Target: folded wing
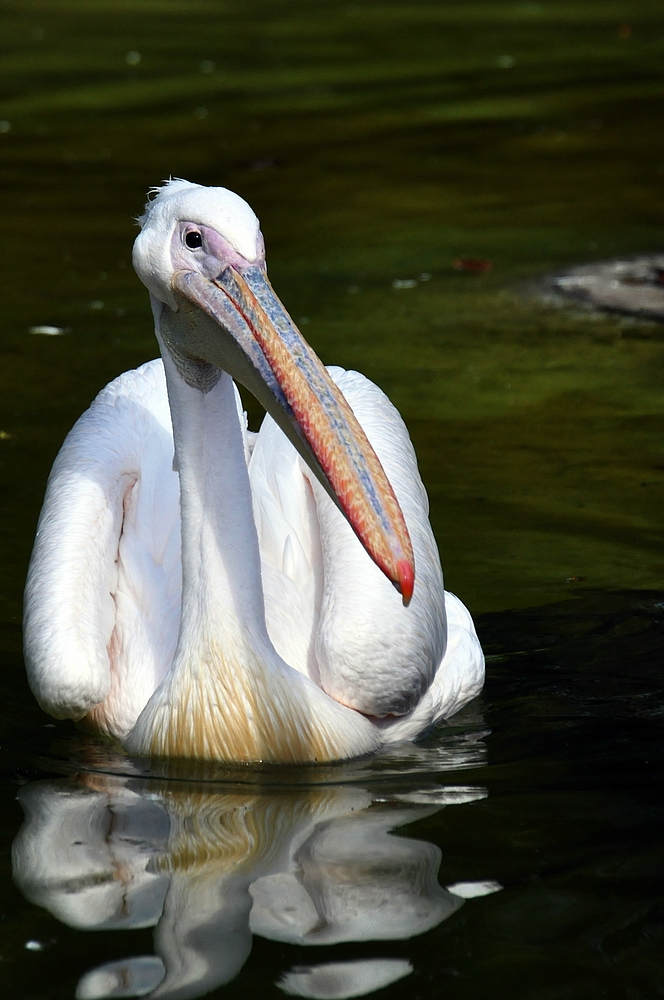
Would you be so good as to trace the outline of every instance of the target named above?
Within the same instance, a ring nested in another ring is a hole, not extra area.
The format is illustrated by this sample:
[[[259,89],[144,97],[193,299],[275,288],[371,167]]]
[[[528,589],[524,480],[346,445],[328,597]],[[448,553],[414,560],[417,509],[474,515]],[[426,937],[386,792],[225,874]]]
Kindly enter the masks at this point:
[[[161,359],[120,376],[100,393],[69,434],[51,471],[39,524],[26,587],[24,627],[26,663],[30,685],[41,706],[54,717],[79,719],[94,710],[99,727],[121,736],[131,725],[172,661],[179,622],[180,588],[180,536],[177,474],[173,470],[173,439]]]
[[[415,552],[416,583],[412,604],[405,609],[397,592],[363,550],[350,527],[271,420],[265,420],[249,463],[260,542],[268,626],[274,645],[286,661],[306,672],[339,702],[373,717],[404,716],[411,712],[431,685],[446,648],[446,622],[443,580],[438,551],[428,518],[428,502],[409,435],[400,415],[380,389],[358,373],[330,367],[330,373],[344,393],[382,463],[404,514]]]

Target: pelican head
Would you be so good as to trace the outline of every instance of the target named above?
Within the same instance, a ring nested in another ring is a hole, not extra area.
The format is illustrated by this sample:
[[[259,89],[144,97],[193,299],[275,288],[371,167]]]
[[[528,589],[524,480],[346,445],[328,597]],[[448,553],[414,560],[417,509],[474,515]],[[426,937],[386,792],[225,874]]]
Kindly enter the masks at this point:
[[[204,393],[215,385],[223,369],[252,392],[281,427],[352,526],[368,553],[401,593],[405,604],[410,601],[415,581],[412,546],[400,507],[379,460],[345,399],[276,296],[266,275],[264,242],[257,217],[243,199],[229,190],[174,180],[159,188],[139,221],[142,229],[134,244],[133,261],[137,273],[150,292],[161,349],[168,351],[182,379]]]

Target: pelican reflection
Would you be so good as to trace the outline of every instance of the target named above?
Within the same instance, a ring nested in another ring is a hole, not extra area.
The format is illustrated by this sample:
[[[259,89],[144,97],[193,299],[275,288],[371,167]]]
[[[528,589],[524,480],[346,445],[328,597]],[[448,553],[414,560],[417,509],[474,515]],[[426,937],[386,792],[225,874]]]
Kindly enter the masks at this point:
[[[462,906],[465,898],[499,889],[498,883],[466,883],[442,889],[437,877],[441,856],[438,846],[391,832],[457,802],[469,802],[487,795],[482,789],[433,787],[388,795],[350,786],[262,791],[115,778],[103,775],[87,775],[75,778],[40,781],[24,786],[18,795],[26,817],[12,849],[14,879],[25,896],[69,926],[87,931],[154,927],[154,954],[123,958],[91,970],[78,982],[78,1000],[112,997],[196,998],[232,980],[240,971],[251,951],[252,934],[298,946],[406,939],[435,927]],[[287,994],[306,997],[345,997],[366,995],[409,974],[413,967],[403,958],[369,958],[348,962],[334,962],[286,970],[276,984]]]

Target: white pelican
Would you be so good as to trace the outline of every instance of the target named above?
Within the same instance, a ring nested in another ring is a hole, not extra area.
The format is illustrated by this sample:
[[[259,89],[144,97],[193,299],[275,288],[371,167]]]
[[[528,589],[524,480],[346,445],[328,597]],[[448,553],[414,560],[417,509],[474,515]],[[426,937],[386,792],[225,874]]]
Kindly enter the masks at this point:
[[[357,373],[325,368],[301,337],[267,280],[263,240],[256,216],[239,195],[174,179],[160,188],[145,210],[133,253],[134,267],[150,294],[161,358],[120,376],[102,391],[65,440],[49,479],[26,586],[25,649],[30,685],[42,708],[57,718],[70,718],[117,739],[131,753],[231,761],[318,762],[345,759],[373,752],[383,744],[413,739],[472,699],[481,689],[485,664],[469,613],[455,596],[444,592],[438,552],[428,519],[428,503],[405,424],[381,390]],[[269,411],[258,435],[249,434],[231,375],[248,387]]]

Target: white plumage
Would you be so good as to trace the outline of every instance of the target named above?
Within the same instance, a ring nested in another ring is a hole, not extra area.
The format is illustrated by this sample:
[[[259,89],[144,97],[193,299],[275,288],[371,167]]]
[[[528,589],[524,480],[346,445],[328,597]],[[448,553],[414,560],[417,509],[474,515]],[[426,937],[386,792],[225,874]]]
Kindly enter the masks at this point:
[[[164,247],[196,226],[213,250],[220,270],[232,256],[257,271],[263,240],[247,206],[220,232],[223,254],[205,228],[207,202],[220,214],[214,190],[178,182],[162,190],[154,204],[151,239],[160,245],[150,256],[159,262],[147,276],[137,267],[150,291],[163,358],[121,376],[105,388],[69,434],[53,468],[38,529],[26,593],[26,657],[30,683],[42,707],[55,716],[82,719],[136,751],[229,759],[326,760],[366,753],[386,742],[412,739],[474,697],[483,685],[484,661],[470,616],[458,599],[444,592],[438,552],[428,519],[428,502],[405,425],[383,392],[357,372],[328,369],[361,424],[396,494],[412,541],[416,578],[413,600],[407,608],[281,428],[267,415],[258,435],[250,435],[232,379],[206,362],[205,381],[168,339],[175,323],[194,325],[181,299],[175,313],[167,301],[172,285],[158,298],[159,283],[183,273],[180,258],[164,265]]]

